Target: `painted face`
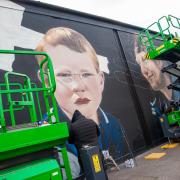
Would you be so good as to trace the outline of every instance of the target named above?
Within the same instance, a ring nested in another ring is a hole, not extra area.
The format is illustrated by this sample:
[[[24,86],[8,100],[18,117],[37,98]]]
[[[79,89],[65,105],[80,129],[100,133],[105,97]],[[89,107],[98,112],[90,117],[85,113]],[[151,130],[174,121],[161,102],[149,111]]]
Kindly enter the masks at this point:
[[[136,54],[136,60],[139,65],[140,65],[141,71],[143,75],[147,80],[151,86],[154,90],[158,90],[162,89],[166,86],[165,79],[165,75],[161,72],[162,66],[163,64],[161,60],[148,60],[144,58],[145,56],[145,52],[141,52]]]
[[[73,114],[75,110],[78,110],[84,115],[88,118],[92,118],[97,115],[97,110],[101,102],[102,97],[102,93],[104,86],[104,78],[103,73],[99,72],[99,74],[96,70],[92,60],[87,53],[81,53],[74,51],[64,46],[59,45],[55,47],[48,47],[47,52],[50,56],[52,60],[55,74],[56,84],[56,90],[55,94],[58,104],[71,120]]]

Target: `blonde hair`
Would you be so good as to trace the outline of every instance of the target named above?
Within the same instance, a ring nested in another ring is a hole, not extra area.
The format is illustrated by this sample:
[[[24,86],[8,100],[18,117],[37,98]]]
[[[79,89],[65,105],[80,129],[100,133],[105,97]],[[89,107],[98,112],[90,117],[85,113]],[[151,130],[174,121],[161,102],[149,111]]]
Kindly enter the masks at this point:
[[[69,28],[61,27],[55,27],[57,28],[52,28],[49,30],[47,32],[42,40],[38,46],[37,45],[36,51],[42,52],[46,52],[46,46],[49,45],[54,46],[54,47],[58,45],[63,45],[77,52],[84,53],[82,52],[87,52],[91,58],[94,64],[96,71],[99,72],[99,64],[96,52],[92,46],[84,36],[76,31]],[[39,63],[42,59],[42,57],[40,56],[35,57],[37,58],[37,59]]]

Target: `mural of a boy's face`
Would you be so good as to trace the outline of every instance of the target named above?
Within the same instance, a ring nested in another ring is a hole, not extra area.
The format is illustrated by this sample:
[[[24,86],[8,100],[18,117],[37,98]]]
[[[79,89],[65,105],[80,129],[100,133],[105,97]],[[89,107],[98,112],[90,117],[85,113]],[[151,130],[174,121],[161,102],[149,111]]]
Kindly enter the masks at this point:
[[[52,60],[55,74],[56,84],[56,90],[55,94],[57,101],[59,105],[69,118],[72,118],[72,115],[76,109],[78,110],[87,117],[91,118],[95,115],[97,115],[97,110],[101,102],[104,85],[104,77],[103,73],[97,71],[93,62],[91,58],[88,53],[84,52],[85,53],[80,53],[70,49],[67,46],[58,45],[54,47],[50,46],[46,48],[47,52],[50,56]]]
[[[151,86],[154,90],[159,90],[164,88],[165,86],[166,88],[165,78],[166,78],[164,74],[161,71],[163,64],[161,60],[147,60],[143,57],[145,57],[145,52],[141,51],[142,52],[136,53],[136,61],[140,66],[142,74],[147,80]]]

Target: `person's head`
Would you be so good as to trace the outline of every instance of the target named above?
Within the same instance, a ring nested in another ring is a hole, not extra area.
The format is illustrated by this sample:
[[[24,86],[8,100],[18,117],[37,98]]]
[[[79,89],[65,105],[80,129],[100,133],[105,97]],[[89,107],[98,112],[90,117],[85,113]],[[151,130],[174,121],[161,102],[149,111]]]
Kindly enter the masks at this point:
[[[97,116],[97,110],[101,102],[104,85],[104,77],[103,73],[99,69],[99,65],[96,53],[92,46],[85,37],[81,34],[71,29],[63,27],[57,27],[49,30],[45,35],[43,39],[36,49],[38,51],[47,52],[51,58],[53,64],[56,82],[56,90],[55,94],[57,101],[59,105],[66,114],[71,118],[75,110],[79,110],[82,114],[89,118]],[[40,61],[43,59],[39,56],[38,59]]]
[[[137,40],[135,38],[134,49],[136,61],[139,65],[141,69],[142,75],[146,78],[153,90],[159,91],[167,87],[169,80],[169,76],[166,74],[161,72],[161,70],[165,65],[166,62],[161,60],[148,60],[145,58],[146,52],[145,48],[143,47],[138,46]]]

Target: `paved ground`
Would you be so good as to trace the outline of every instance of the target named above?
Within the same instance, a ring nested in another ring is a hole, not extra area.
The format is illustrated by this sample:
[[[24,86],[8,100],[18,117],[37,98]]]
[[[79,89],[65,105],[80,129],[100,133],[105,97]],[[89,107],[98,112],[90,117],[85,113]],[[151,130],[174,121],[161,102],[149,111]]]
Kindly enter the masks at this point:
[[[172,149],[161,149],[160,146],[150,150],[136,157],[137,166],[133,168],[125,168],[125,165],[120,165],[122,166],[119,171],[114,169],[109,172],[108,173],[109,180],[180,180],[180,143],[178,146]],[[167,154],[163,157],[158,160],[145,160],[144,157],[150,153],[154,153],[157,152],[166,152]]]

